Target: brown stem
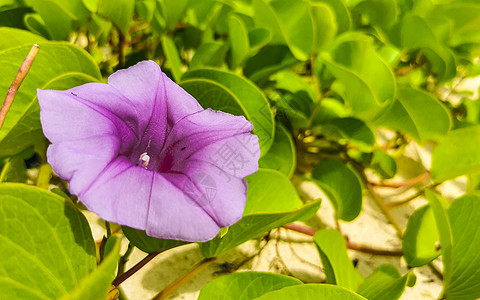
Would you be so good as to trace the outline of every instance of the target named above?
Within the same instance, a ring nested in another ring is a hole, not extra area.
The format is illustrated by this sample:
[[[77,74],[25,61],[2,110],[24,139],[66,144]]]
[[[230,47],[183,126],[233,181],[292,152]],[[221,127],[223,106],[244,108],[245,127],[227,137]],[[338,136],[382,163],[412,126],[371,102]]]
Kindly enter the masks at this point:
[[[400,188],[405,187],[410,187],[420,183],[427,179],[429,177],[430,173],[428,171],[416,177],[402,182],[390,183],[385,182],[377,183],[370,183],[374,186],[379,187]]]
[[[345,240],[347,248],[353,250],[376,255],[389,256],[403,256],[403,251],[399,250],[390,250],[378,249],[372,248],[354,243],[350,241],[345,236]],[[295,224],[289,224],[282,226],[285,228],[306,234],[312,236],[316,233],[316,230],[310,228]]]
[[[123,68],[125,63],[124,51],[125,41],[125,37],[123,33],[118,29],[119,38],[118,49],[118,64],[119,68]]]
[[[389,203],[387,204],[385,204],[385,208],[388,209],[392,209],[406,204],[424,194],[426,189],[434,188],[440,184],[441,183],[435,183],[437,184],[430,185],[426,187],[426,188],[419,191],[413,195],[403,200]]]
[[[127,279],[134,274],[139,270],[146,264],[154,258],[159,254],[161,253],[161,251],[157,251],[149,254],[143,259],[134,266],[113,280],[112,285],[113,285],[117,287]]]
[[[195,266],[185,274],[178,278],[166,287],[155,296],[152,300],[160,300],[165,299],[174,292],[182,286],[187,282],[198,274],[218,258],[214,257],[211,258],[207,258]]]
[[[35,58],[39,51],[39,46],[36,44],[34,44],[31,49],[29,53],[23,62],[7,93],[5,100],[0,110],[0,129],[1,129],[5,119],[6,115],[12,104],[18,90],[21,84],[28,73],[32,65]]]

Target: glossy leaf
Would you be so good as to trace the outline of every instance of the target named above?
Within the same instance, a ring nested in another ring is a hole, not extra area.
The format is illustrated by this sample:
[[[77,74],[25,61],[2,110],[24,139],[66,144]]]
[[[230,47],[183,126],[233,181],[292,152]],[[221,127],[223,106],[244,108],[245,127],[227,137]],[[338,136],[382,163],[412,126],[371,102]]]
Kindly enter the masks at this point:
[[[75,289],[67,294],[60,298],[60,300],[80,300],[84,299],[95,300],[105,300],[111,288],[111,283],[115,277],[115,273],[120,255],[120,241],[116,236],[112,236],[116,241],[113,246],[113,248],[98,267],[79,282]]]
[[[452,268],[446,268],[446,271],[451,270],[451,281],[445,281],[446,285],[445,292],[447,299],[476,299],[480,297],[480,275],[478,271],[480,268],[480,258],[477,251],[480,247],[480,240],[477,238],[480,233],[480,196],[477,194],[463,196],[453,201],[448,211],[453,245]]]
[[[178,51],[174,42],[169,36],[165,36],[162,43],[163,50],[167,59],[170,69],[172,72],[175,82],[179,82],[181,78],[183,73],[182,70],[182,63],[180,59]]]
[[[359,150],[366,152],[372,151],[375,143],[375,135],[371,129],[362,121],[351,117],[345,118],[335,118],[325,125],[323,131],[325,135],[335,137],[354,146],[358,147]]]
[[[393,73],[388,66],[376,52],[372,45],[371,41],[365,36],[357,34],[345,35],[338,39],[334,47],[328,52],[322,53],[319,58],[340,83],[344,88],[339,92],[345,95],[345,97],[354,113],[354,116],[364,120],[372,120],[385,107],[395,98],[395,79]]]
[[[432,158],[431,177],[436,182],[440,182],[463,175],[479,173],[480,167],[480,153],[478,150],[478,146],[480,142],[480,126],[473,126],[471,127],[461,128],[452,131],[442,139],[432,152]]]
[[[13,156],[6,161],[1,170],[0,175],[0,182],[13,182],[26,183],[27,179],[27,171],[25,163],[21,156]]]
[[[408,220],[403,240],[403,249],[405,261],[409,267],[419,267],[427,264],[432,261],[440,255],[442,252],[436,249],[436,244],[439,240],[439,237],[434,217],[433,212],[429,205],[427,205],[418,209],[412,214]]]
[[[334,160],[329,160],[318,163],[312,172],[312,178],[317,185],[323,190],[333,205],[337,213],[337,217],[345,221],[351,221],[357,217],[362,208],[362,191],[360,181],[357,174],[349,167],[340,161]]]
[[[223,276],[211,281],[201,289],[198,300],[247,300],[254,299],[267,293],[284,287],[303,284],[302,282],[295,278],[283,275],[263,272],[241,272]]]
[[[316,52],[321,49],[322,49],[331,42],[334,38],[337,32],[339,26],[337,23],[336,17],[334,12],[330,6],[324,3],[313,1],[315,2],[311,2],[310,12],[312,16],[313,24],[313,35],[314,39],[313,44],[313,51]]]
[[[214,257],[222,254],[249,240],[257,237],[273,229],[295,221],[308,219],[314,215],[318,210],[320,205],[320,201],[315,201],[304,205],[299,208],[290,211],[265,213],[259,212],[244,215],[242,219],[230,227],[227,233],[221,238],[218,237],[208,242],[200,244],[200,248],[204,257]],[[256,197],[249,196],[251,198],[246,201],[256,201]],[[275,197],[271,197],[268,199],[275,199]]]
[[[444,290],[448,287],[452,279],[453,264],[453,242],[450,221],[447,215],[446,206],[446,200],[429,190],[426,190],[425,194],[428,200],[434,215],[435,222],[439,236],[442,254],[442,258],[444,267],[444,276],[443,280]]]
[[[348,256],[344,238],[337,230],[319,230],[314,236],[314,241],[320,256],[325,272],[327,279],[327,283],[334,284],[345,288],[354,291],[363,280],[363,278],[354,267],[352,262]]]
[[[95,246],[90,228],[85,218],[72,203],[68,202],[62,197],[39,188],[21,184],[3,183],[0,186],[0,238],[2,246],[0,250],[0,256],[7,259],[1,259],[0,264],[0,288],[3,297],[10,299],[56,299],[68,292],[73,290],[83,277],[90,273],[96,266]]]
[[[374,272],[361,283],[357,291],[357,293],[370,300],[396,300],[400,298],[405,290],[406,286],[414,286],[416,279],[416,275],[412,272],[406,274],[403,277],[393,265],[380,265]]]
[[[261,91],[251,82],[239,76],[232,73],[213,69],[199,69],[186,72],[182,78],[185,81],[191,79],[205,79],[213,81],[221,86],[236,98],[236,105],[241,107],[247,119],[253,123],[254,128],[254,132],[258,137],[262,156],[266,154],[270,148],[273,142],[274,130],[274,122],[269,103]],[[199,95],[182,84],[183,87],[195,97]],[[221,109],[216,107],[211,107],[215,109]],[[202,92],[201,90],[196,91]]]
[[[389,179],[395,176],[397,170],[397,166],[394,158],[386,153],[380,150],[375,150],[373,153],[372,159],[370,163],[370,167],[372,168],[375,173],[383,179]]]
[[[147,253],[150,253],[158,251],[163,251],[179,246],[186,244],[186,242],[173,240],[160,239],[148,236],[147,236],[145,231],[139,230],[124,226],[122,226],[122,230],[124,234],[127,238],[134,246],[143,251]]]
[[[250,45],[248,32],[246,27],[242,20],[236,15],[231,15],[228,19],[229,37],[231,56],[231,64],[233,68],[237,67],[243,62],[250,50]]]
[[[338,26],[338,33],[342,33],[350,29],[351,23],[351,18],[350,13],[348,9],[344,0],[312,0],[312,5],[321,4],[326,4],[331,8],[334,13],[336,22]]]
[[[271,75],[279,71],[298,64],[299,62],[291,53],[287,47],[282,45],[268,45],[263,48],[255,55],[247,60],[243,72],[249,79],[255,82],[261,82],[266,80]]]
[[[245,178],[248,185],[247,194],[247,201],[244,212],[244,215],[260,212],[277,212],[286,211],[298,208],[303,204],[291,182],[287,177],[278,171],[267,169],[260,169],[255,173]],[[275,199],[275,201],[271,201],[270,199]]]
[[[378,126],[383,126],[411,134],[414,139],[419,143],[423,143],[430,140],[438,140],[444,136],[448,131],[450,127],[450,117],[445,107],[439,101],[423,91],[409,88],[398,89],[398,98],[374,123]]]
[[[287,45],[295,57],[300,60],[307,60],[312,49],[313,33],[313,24],[309,12],[309,5],[307,1],[301,0],[278,0],[267,3],[263,0],[253,0],[253,6],[255,13],[254,19],[256,26],[266,28],[271,31],[273,35],[272,42],[277,43],[283,43]]]
[[[203,67],[220,67],[225,64],[225,59],[228,49],[228,45],[222,42],[218,42],[210,42],[202,44],[196,51],[190,63],[190,69],[193,69]]]
[[[0,27],[0,36],[2,37],[0,40],[0,51],[10,48],[19,46],[21,45],[28,44],[31,46],[45,41],[46,40],[42,37],[25,30],[15,29],[17,28]]]
[[[166,22],[167,29],[172,30],[175,28],[188,4],[189,0],[164,0],[159,2],[162,4]]]
[[[262,300],[278,300],[301,299],[309,300],[324,299],[331,299],[354,300],[364,300],[367,299],[353,292],[341,287],[327,284],[307,284],[303,285],[298,285],[284,288],[276,291],[270,292],[255,299]]]
[[[98,8],[98,14],[108,19],[124,34],[126,33],[130,26],[130,22],[132,21],[135,4],[135,0],[100,0]]]
[[[83,4],[81,0],[62,1],[60,0],[27,0],[27,1],[41,17],[44,22],[46,30],[47,30],[51,38],[55,40],[63,40],[67,39],[71,31],[74,29],[73,25],[73,21],[84,20],[87,18],[89,12]]]
[[[23,82],[7,115],[0,134],[0,156],[7,156],[16,154],[44,138],[42,132],[39,117],[39,107],[36,101],[36,88],[67,89],[88,82],[95,81],[101,78],[99,70],[92,58],[83,50],[75,46],[64,43],[51,42],[39,43],[41,49],[29,73]],[[20,66],[32,46],[28,45],[0,51],[0,78],[14,78]],[[7,91],[11,83],[11,80],[1,80],[0,85],[0,90]]]
[[[259,167],[264,168],[273,169],[279,171],[288,177],[292,176],[295,170],[296,164],[296,147],[290,132],[281,125],[279,123],[276,127],[274,141],[269,151],[259,161]]]

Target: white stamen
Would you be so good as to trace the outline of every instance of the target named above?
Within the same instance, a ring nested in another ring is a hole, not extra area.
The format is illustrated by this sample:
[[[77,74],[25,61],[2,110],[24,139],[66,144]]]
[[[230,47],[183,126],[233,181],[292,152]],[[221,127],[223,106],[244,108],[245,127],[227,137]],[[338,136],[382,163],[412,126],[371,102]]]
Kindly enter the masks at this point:
[[[150,157],[147,153],[148,152],[145,152],[141,154],[139,160],[142,161],[142,168],[143,166],[146,170],[147,169],[148,163],[149,165]]]

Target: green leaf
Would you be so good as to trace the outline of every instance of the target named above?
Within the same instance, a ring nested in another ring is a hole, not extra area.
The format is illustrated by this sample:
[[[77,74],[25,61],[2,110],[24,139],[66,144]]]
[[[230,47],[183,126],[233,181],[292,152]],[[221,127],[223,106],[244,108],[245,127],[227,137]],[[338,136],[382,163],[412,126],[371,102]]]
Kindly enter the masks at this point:
[[[255,55],[247,60],[243,71],[245,75],[255,82],[259,82],[267,80],[269,76],[279,71],[294,66],[300,62],[294,57],[286,46],[280,45],[268,45],[263,48]]]
[[[40,16],[39,14],[25,14],[24,17],[24,22],[27,29],[37,34],[46,38],[50,39],[51,37],[46,28],[45,24],[43,20]]]
[[[42,189],[21,184],[3,183],[0,186],[0,244],[0,257],[9,259],[0,260],[0,289],[4,298],[11,299],[56,299],[68,292],[73,290],[83,277],[90,273],[96,266],[95,244],[87,221],[72,203],[67,201],[62,197]]]
[[[480,5],[476,1],[471,3],[454,2],[444,5],[437,6],[431,13],[435,17],[440,18],[444,21],[447,20],[452,26],[452,31],[450,35],[450,45],[454,47],[463,44],[480,43],[480,32],[477,30],[480,25],[480,19],[477,17],[480,13]]]
[[[295,278],[283,275],[263,272],[240,272],[223,276],[211,281],[201,289],[198,300],[247,300],[254,299],[268,292],[277,290],[284,287],[296,285],[302,285],[301,281]]]
[[[19,46],[25,44],[29,44],[31,48],[32,44],[36,44],[46,41],[43,37],[32,33],[28,31],[14,28],[4,27],[0,27],[0,36],[2,37],[0,40],[0,51],[10,48]]]
[[[130,22],[132,21],[135,5],[135,0],[100,0],[98,8],[98,14],[108,19],[125,35],[130,27]]]
[[[28,7],[18,7],[16,8],[12,8],[8,9],[0,8],[0,27],[7,26],[5,27],[10,27],[22,29],[27,29],[26,25],[24,22],[25,15],[33,12],[32,8]]]
[[[25,163],[21,156],[13,156],[6,161],[0,173],[0,182],[13,182],[26,183],[27,179],[27,171]]]
[[[209,242],[199,244],[202,254],[206,257],[214,257],[222,254],[249,240],[257,237],[273,229],[295,221],[307,219],[313,216],[318,211],[320,204],[319,200],[304,205],[297,209],[283,212],[263,213],[260,212],[244,215],[242,219],[230,227],[227,233],[221,238],[217,237]],[[252,200],[247,199],[247,202]]]
[[[259,161],[259,167],[277,170],[286,176],[291,177],[295,171],[296,163],[296,147],[290,132],[287,131],[283,125],[277,124],[276,128],[274,141],[270,149]]]
[[[338,27],[336,20],[335,14],[331,7],[325,3],[321,3],[311,2],[310,13],[312,17],[313,23],[313,35],[314,39],[313,44],[313,51],[317,52],[322,49],[332,41],[337,33]]]
[[[328,136],[333,136],[337,138],[345,140],[346,141],[339,141],[344,144],[347,142],[356,147],[361,151],[366,152],[372,151],[375,143],[375,135],[371,129],[361,120],[349,117],[344,118],[336,118],[332,120],[327,124],[323,127],[323,133]]]
[[[403,249],[405,261],[409,267],[419,267],[427,264],[437,258],[441,253],[441,251],[436,249],[436,244],[439,240],[439,235],[436,228],[436,224],[433,212],[429,205],[425,205],[414,212],[409,218],[403,239]]]
[[[26,2],[39,14],[45,23],[45,26],[51,38],[57,40],[63,40],[67,39],[69,35],[75,28],[80,21],[85,21],[89,14],[89,12],[81,0],[72,0],[68,1],[56,0],[27,0]]]
[[[97,65],[88,53],[78,47],[66,43],[52,42],[39,43],[41,49],[35,60],[29,73],[24,80],[6,117],[5,122],[0,133],[0,157],[14,155],[43,139],[43,135],[39,118],[39,108],[36,98],[36,88],[67,89],[88,82],[100,80],[101,76]],[[0,90],[7,91],[21,64],[32,46],[28,45],[0,51],[0,78],[9,79],[0,81]]]
[[[231,65],[233,69],[234,69],[242,63],[248,54],[250,50],[249,34],[247,29],[241,18],[235,15],[231,15],[228,19],[229,38],[231,53]]]
[[[354,113],[355,117],[365,120],[372,120],[386,106],[393,101],[395,94],[395,78],[392,71],[373,47],[372,41],[365,36],[357,33],[350,33],[338,38],[334,46],[329,52],[322,53],[318,58],[336,78],[344,88],[339,92],[344,95]]]
[[[205,79],[213,81],[234,96],[236,100],[236,105],[241,107],[247,119],[253,123],[254,132],[258,137],[262,156],[268,152],[273,142],[274,130],[274,122],[269,103],[261,91],[251,82],[233,73],[212,69],[199,69],[186,72],[182,78],[185,81],[191,79]],[[189,89],[183,82],[181,85],[198,100],[198,92],[202,92],[199,88],[196,92]],[[216,107],[211,107],[215,109],[221,109]]]
[[[292,210],[300,207],[303,203],[300,199],[295,189],[289,179],[283,174],[277,171],[268,169],[259,169],[257,172],[245,178],[248,185],[247,196],[247,202],[244,211],[244,215],[260,212],[278,212]]]
[[[425,92],[410,88],[402,88],[397,91],[398,101],[396,101],[373,123],[378,126],[382,126],[408,133],[419,143],[423,143],[430,140],[437,141],[446,134],[450,127],[450,117],[445,107],[436,99]]]
[[[342,33],[350,29],[351,23],[351,19],[350,12],[346,5],[344,0],[312,0],[312,5],[314,5],[322,3],[327,5],[333,10],[335,17],[336,22],[338,26],[338,34]]]
[[[402,295],[406,286],[413,286],[408,283],[416,280],[416,276],[412,271],[403,276],[397,270],[393,265],[384,265],[379,266],[374,272],[361,283],[357,291],[357,293],[370,300],[398,300]]]
[[[336,209],[337,217],[345,221],[353,221],[359,214],[362,207],[362,189],[358,176],[351,168],[340,161],[336,160],[326,160],[328,161],[323,161],[316,165],[312,172],[312,178],[317,185],[323,190]]]
[[[342,300],[364,300],[367,299],[347,289],[337,286],[326,284],[306,284],[302,285],[297,285],[283,288],[279,290],[270,292],[260,297],[256,298],[258,300],[288,300],[292,299],[313,300],[323,299]]]
[[[165,16],[166,24],[168,30],[174,30],[182,15],[186,8],[189,1],[187,0],[164,0],[159,2],[162,6],[164,15]]]
[[[226,54],[228,50],[228,45],[222,42],[213,41],[215,42],[210,42],[202,44],[195,52],[195,54],[190,62],[190,69],[198,68],[203,67],[220,67],[224,65],[225,61]]]
[[[362,18],[366,19],[367,22],[372,25],[377,25],[381,27],[387,27],[394,23],[395,23],[397,14],[396,1],[392,0],[363,0],[357,5],[353,8],[353,12],[357,13],[362,15]]]
[[[125,235],[130,242],[136,247],[141,250],[147,253],[150,253],[158,251],[163,251],[179,246],[186,244],[186,242],[173,240],[160,239],[148,236],[147,236],[145,231],[139,230],[124,226],[122,226],[122,230]]]
[[[383,179],[389,179],[394,177],[397,171],[397,166],[394,158],[386,153],[380,150],[375,150],[373,153],[372,159],[370,163],[370,166],[375,173]]]
[[[121,242],[116,236],[112,236],[115,240],[113,248],[102,262],[96,269],[81,280],[74,290],[60,298],[60,300],[81,300],[85,299],[94,300],[105,300],[110,289],[112,281],[115,277],[115,272],[120,256],[120,250]]]
[[[449,219],[447,215],[446,209],[446,205],[447,201],[430,190],[426,190],[425,194],[432,210],[434,215],[437,231],[439,235],[442,254],[443,266],[444,264],[443,280],[444,290],[448,287],[451,281],[453,273],[453,246],[452,233]]]
[[[325,272],[327,279],[327,283],[334,284],[345,288],[354,291],[363,280],[363,278],[354,267],[352,262],[348,256],[344,238],[337,230],[319,230],[314,236],[314,241],[320,256]]]
[[[309,11],[310,4],[306,1],[300,0],[278,0],[267,3],[263,0],[253,0],[253,7],[255,12],[254,19],[256,26],[268,29],[272,32],[272,43],[284,43],[289,47],[293,55],[298,59],[303,61],[308,59],[312,50],[313,43],[313,23]]]
[[[450,279],[452,280],[446,281],[445,292],[447,299],[478,299],[480,296],[480,274],[478,271],[480,268],[480,258],[478,254],[478,249],[480,249],[480,240],[478,237],[480,233],[480,198],[479,194],[472,194],[463,196],[453,201],[448,211],[453,244],[452,268],[446,268],[446,271],[451,270]]]
[[[441,182],[463,175],[474,174],[478,174],[480,169],[480,153],[478,150],[478,146],[480,142],[480,126],[471,126],[454,130],[448,133],[433,150],[432,155],[431,177],[436,182]]]
[[[163,50],[165,54],[168,63],[173,75],[175,82],[179,82],[181,78],[183,73],[182,70],[182,62],[181,62],[179,54],[175,44],[171,37],[167,36],[164,36],[162,44]]]
[[[135,12],[142,18],[147,22],[151,22],[153,18],[157,3],[156,0],[136,0],[135,3]]]

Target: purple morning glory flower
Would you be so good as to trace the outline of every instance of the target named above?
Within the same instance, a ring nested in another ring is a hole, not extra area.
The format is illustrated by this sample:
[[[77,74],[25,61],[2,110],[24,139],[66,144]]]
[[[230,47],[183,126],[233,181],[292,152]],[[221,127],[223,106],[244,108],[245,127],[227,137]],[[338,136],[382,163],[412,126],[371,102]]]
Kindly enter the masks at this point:
[[[108,84],[90,83],[64,91],[38,90],[37,94],[41,110],[40,115],[44,133],[51,142],[47,152],[48,161],[59,176],[68,181],[70,190],[87,208],[106,220],[142,230],[152,237],[199,242],[212,239],[222,227],[230,226],[241,218],[245,204],[247,185],[243,177],[257,171],[260,152],[257,137],[250,133],[253,125],[243,117],[202,108],[195,99],[168,78],[153,61],[146,61],[124,70],[118,71],[109,77]]]

